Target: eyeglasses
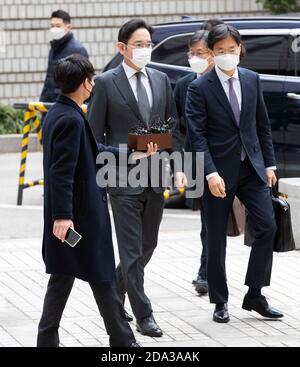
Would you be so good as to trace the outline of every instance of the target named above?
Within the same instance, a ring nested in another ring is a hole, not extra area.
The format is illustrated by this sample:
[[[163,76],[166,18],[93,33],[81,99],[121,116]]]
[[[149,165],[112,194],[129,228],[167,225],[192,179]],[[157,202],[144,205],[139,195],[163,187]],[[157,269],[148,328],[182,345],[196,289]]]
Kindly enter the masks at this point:
[[[154,44],[150,42],[145,44],[140,43],[130,44],[126,44],[126,46],[130,46],[135,49],[140,49],[144,48],[151,49],[154,47]]]
[[[200,52],[194,53],[190,51],[190,52],[187,53],[188,58],[191,58],[195,56],[198,57],[203,58],[210,53],[208,51],[206,52]]]

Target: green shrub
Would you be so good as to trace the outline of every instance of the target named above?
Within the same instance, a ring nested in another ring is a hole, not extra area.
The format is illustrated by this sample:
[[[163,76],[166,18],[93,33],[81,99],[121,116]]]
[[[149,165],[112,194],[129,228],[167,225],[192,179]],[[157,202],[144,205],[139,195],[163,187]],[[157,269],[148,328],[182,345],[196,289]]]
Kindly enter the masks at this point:
[[[0,135],[7,134],[9,134],[22,133],[23,127],[24,111],[22,110],[18,110],[10,106],[0,106]]]
[[[256,0],[257,3],[262,3],[264,8],[267,10],[271,11],[272,14],[281,14],[292,13],[296,13],[300,11],[300,1],[298,0]]]

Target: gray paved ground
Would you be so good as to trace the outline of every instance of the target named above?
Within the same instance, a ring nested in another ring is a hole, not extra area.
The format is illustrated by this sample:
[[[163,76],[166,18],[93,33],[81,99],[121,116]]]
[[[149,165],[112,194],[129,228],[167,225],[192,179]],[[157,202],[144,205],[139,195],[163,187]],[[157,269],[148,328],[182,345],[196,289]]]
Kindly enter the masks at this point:
[[[272,287],[265,290],[265,295],[269,297],[273,306],[284,311],[285,317],[280,321],[264,320],[257,315],[241,310],[241,304],[246,288],[243,284],[250,249],[243,246],[243,237],[230,238],[228,242],[227,270],[231,297],[229,304],[231,323],[224,325],[217,324],[212,321],[213,306],[209,304],[207,297],[200,297],[195,294],[191,282],[197,271],[199,260],[199,233],[200,227],[198,213],[182,210],[166,210],[161,228],[158,248],[146,271],[146,288],[152,301],[156,319],[164,331],[164,338],[153,338],[143,337],[136,332],[137,339],[145,346],[300,346],[300,253],[275,254],[272,282]],[[42,303],[48,276],[44,274],[44,266],[41,258],[42,188],[34,188],[24,194],[24,203],[35,207],[14,208],[18,170],[18,154],[0,155],[0,311],[0,346],[35,346],[37,324],[41,313]],[[108,339],[88,285],[81,281],[76,281],[61,324],[61,341],[63,346],[96,346],[107,345]],[[41,154],[32,155],[30,174],[37,179],[41,174]],[[131,324],[135,331],[135,322]]]

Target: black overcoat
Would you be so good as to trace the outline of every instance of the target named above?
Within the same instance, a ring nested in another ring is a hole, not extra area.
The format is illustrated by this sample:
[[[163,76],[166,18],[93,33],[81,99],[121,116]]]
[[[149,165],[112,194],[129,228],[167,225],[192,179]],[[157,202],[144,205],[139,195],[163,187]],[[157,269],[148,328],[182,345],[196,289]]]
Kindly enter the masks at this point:
[[[117,155],[118,149],[98,145],[80,107],[68,97],[61,95],[54,106],[50,109],[43,124],[44,160],[44,180],[45,184],[44,201],[44,222],[43,257],[46,267],[46,272],[50,274],[61,274],[70,275],[86,281],[111,281],[115,279],[115,265],[110,220],[107,203],[106,190],[98,187],[96,181],[97,168],[96,163],[96,157],[99,151],[108,150]],[[53,234],[53,224],[55,219],[73,219],[74,227],[82,236],[80,242],[73,248],[57,239]]]

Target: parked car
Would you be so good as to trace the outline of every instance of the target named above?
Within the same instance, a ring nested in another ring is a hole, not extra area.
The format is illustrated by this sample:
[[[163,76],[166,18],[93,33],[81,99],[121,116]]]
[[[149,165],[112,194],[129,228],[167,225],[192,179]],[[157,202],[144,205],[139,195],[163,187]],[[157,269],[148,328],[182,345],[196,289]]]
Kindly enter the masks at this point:
[[[261,78],[264,96],[271,124],[274,147],[277,160],[278,172],[278,177],[300,177],[300,52],[293,52],[293,46],[300,49],[300,17],[274,17],[238,18],[223,18],[224,22],[234,26],[240,31],[246,51],[246,55],[241,61],[240,66],[259,72]],[[192,71],[189,67],[187,55],[188,49],[188,40],[195,31],[199,29],[204,20],[196,20],[195,19],[154,25],[153,41],[154,45],[151,62],[148,66],[159,70],[167,74],[173,87],[179,78]],[[119,64],[123,58],[118,53],[105,68],[105,71]]]

